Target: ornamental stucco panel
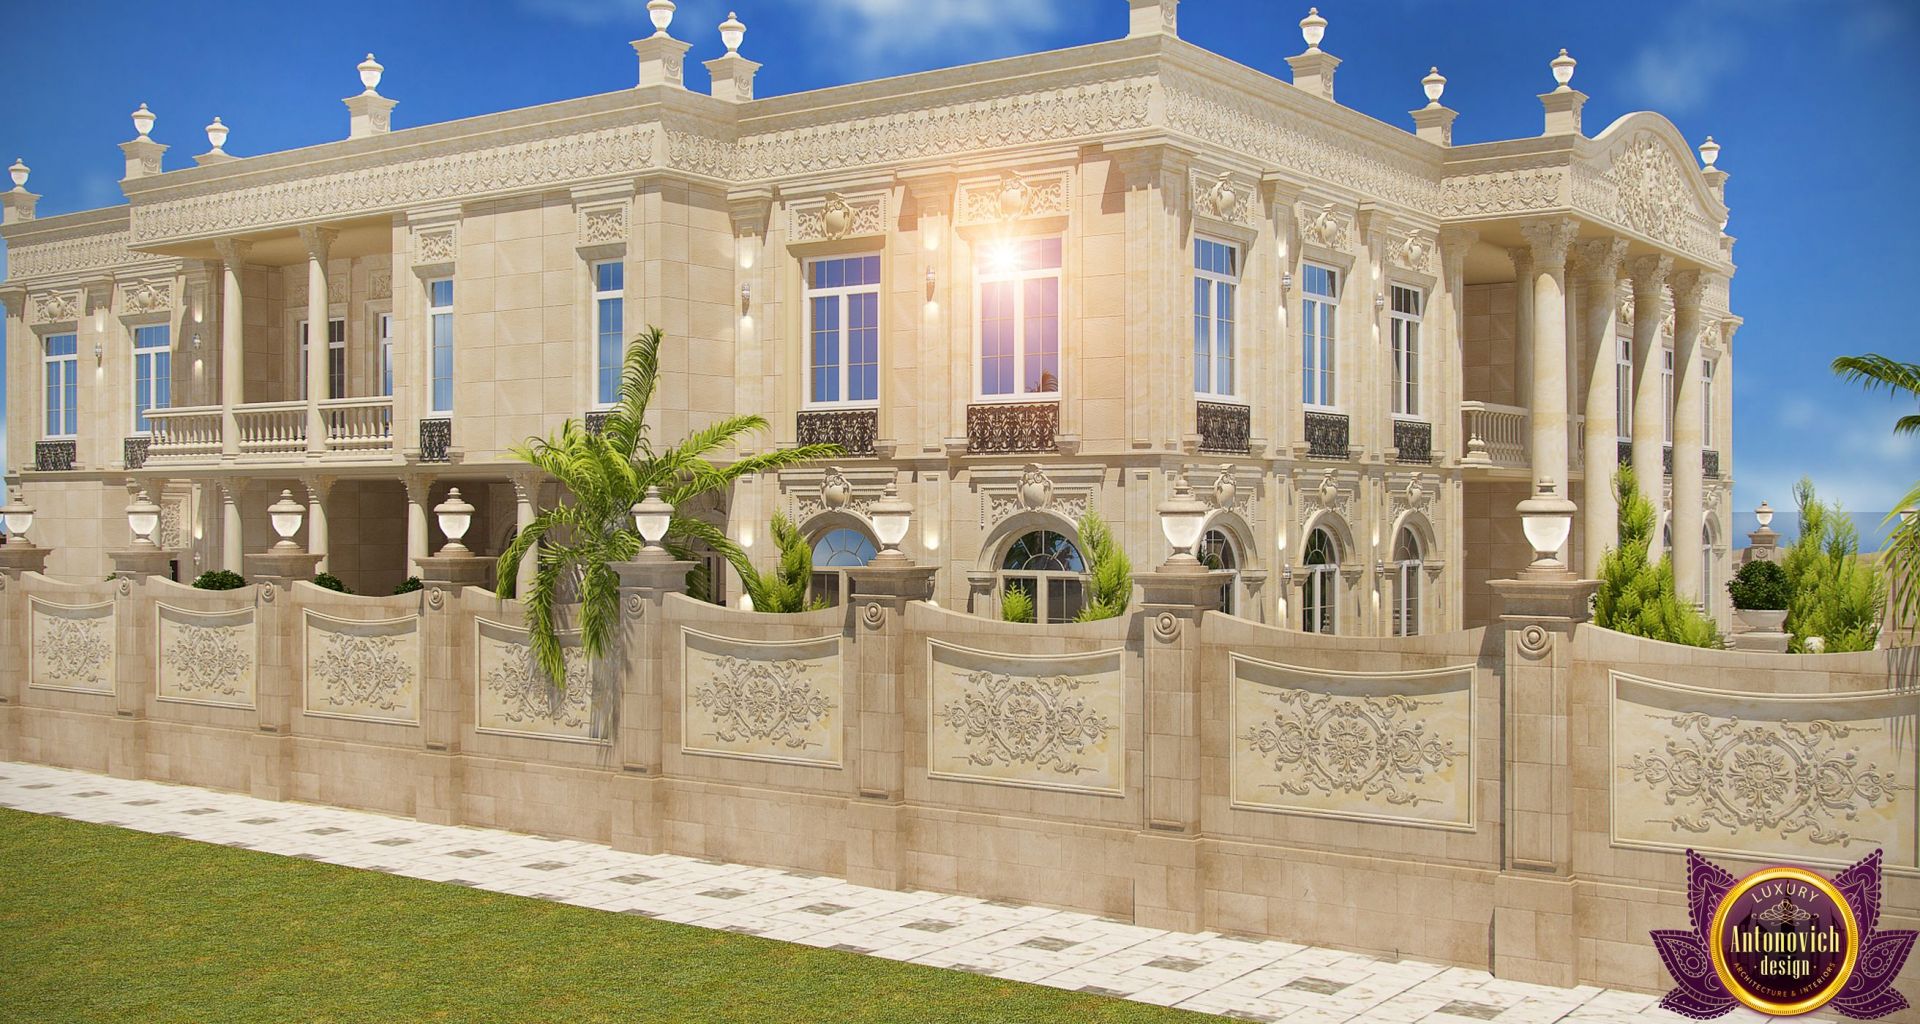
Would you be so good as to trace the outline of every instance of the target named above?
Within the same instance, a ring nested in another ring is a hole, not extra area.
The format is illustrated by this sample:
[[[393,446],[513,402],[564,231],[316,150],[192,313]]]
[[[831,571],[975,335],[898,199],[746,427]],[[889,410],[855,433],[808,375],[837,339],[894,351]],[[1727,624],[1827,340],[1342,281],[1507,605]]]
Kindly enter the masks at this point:
[[[1658,681],[1615,671],[1611,673],[1610,770],[1613,843],[1626,846],[1772,856],[1808,863],[1843,864],[1881,847],[1889,866],[1916,867],[1916,708],[1912,695],[1889,692],[1810,697],[1741,694]]]
[[[156,608],[156,698],[162,701],[251,709],[256,706],[257,680],[257,633],[254,608],[245,608],[224,612],[201,612],[157,603]]]
[[[1475,828],[1472,665],[1402,672],[1364,673],[1294,666],[1231,655],[1232,804],[1239,808],[1463,830]]]
[[[308,715],[410,725],[419,723],[422,650],[417,618],[412,616],[378,621],[358,621],[334,618],[307,608],[304,627],[305,711]]]
[[[842,762],[845,705],[840,635],[790,641],[752,641],[718,636],[683,627],[682,750],[688,753],[796,763],[838,768]]]
[[[526,631],[504,623],[475,618],[475,686],[476,732],[592,743],[605,743],[604,724],[595,713],[593,687],[588,660],[576,632],[561,635],[565,668],[564,686],[557,687],[539,668],[533,656]]]
[[[929,641],[928,768],[931,777],[1121,796],[1124,790],[1126,732],[1123,651],[1118,649],[1084,654],[1046,655],[996,653]]]
[[[111,600],[90,605],[68,606],[30,597],[29,662],[29,684],[32,688],[102,694],[114,693],[116,665],[115,635],[116,621],[115,605]]]

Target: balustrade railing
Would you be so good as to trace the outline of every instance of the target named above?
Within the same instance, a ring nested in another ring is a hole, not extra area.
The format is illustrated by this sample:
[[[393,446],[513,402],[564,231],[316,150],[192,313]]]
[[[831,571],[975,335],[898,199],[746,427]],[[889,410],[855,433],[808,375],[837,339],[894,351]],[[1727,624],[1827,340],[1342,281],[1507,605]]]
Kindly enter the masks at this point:
[[[321,402],[321,411],[327,429],[326,450],[346,452],[389,451],[393,448],[393,417],[391,397],[383,397],[331,399]]]
[[[199,406],[148,410],[150,437],[147,452],[147,462],[163,462],[169,460],[218,457],[223,449],[222,410],[220,406]]]
[[[1471,401],[1462,402],[1463,431],[1468,440],[1468,463],[1509,467],[1524,467],[1528,465],[1528,451],[1529,411],[1522,407]]]
[[[307,446],[307,404],[301,401],[247,404],[234,409],[239,432],[238,447],[243,454],[289,454],[304,453]]]

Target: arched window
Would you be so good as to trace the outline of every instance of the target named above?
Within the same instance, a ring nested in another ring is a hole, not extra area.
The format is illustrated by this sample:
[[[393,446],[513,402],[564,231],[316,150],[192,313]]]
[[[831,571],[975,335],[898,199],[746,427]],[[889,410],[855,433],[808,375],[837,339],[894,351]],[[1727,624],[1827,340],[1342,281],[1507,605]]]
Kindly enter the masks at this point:
[[[1338,548],[1331,534],[1323,528],[1315,528],[1307,538],[1303,559],[1306,568],[1302,602],[1303,628],[1306,632],[1332,634],[1337,632]]]
[[[1075,545],[1063,535],[1049,530],[1036,530],[1021,536],[1008,549],[1002,561],[1001,584],[1003,596],[1008,589],[1019,589],[1034,600],[1036,622],[1071,622],[1085,606],[1085,583],[1086,563]]]
[[[1703,525],[1701,541],[1702,549],[1702,573],[1700,597],[1700,605],[1710,613],[1714,606],[1714,542],[1710,525]]]
[[[1396,636],[1412,636],[1421,633],[1421,595],[1423,560],[1420,541],[1412,529],[1403,527],[1396,538],[1393,554],[1396,583],[1392,597],[1392,633]]]
[[[829,530],[815,540],[812,551],[813,569],[810,585],[812,596],[817,599],[824,598],[831,605],[838,605],[846,591],[843,568],[867,565],[877,553],[876,545],[863,533],[855,529],[842,527]]]
[[[1227,614],[1236,614],[1236,599],[1239,582],[1238,567],[1239,559],[1232,541],[1224,531],[1216,529],[1206,531],[1199,543],[1198,559],[1210,570],[1231,570],[1235,574],[1221,589],[1220,610]]]

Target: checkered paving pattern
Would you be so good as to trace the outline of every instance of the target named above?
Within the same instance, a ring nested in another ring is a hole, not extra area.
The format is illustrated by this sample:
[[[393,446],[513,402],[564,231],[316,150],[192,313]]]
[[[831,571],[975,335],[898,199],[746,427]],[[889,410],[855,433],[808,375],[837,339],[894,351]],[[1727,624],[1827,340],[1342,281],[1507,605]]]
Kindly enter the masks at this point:
[[[38,765],[0,762],[0,806],[166,835],[840,950],[1212,1013],[1236,1020],[1328,1024],[1350,1021],[1527,1024],[1685,1020],[1655,1008],[1656,997],[1589,987],[1562,989],[1497,979],[1482,971],[1212,933],[1171,933],[1080,913],[930,892],[898,892],[855,886],[834,878],[677,856],[624,853],[594,844],[467,827],[438,826],[371,813],[254,798],[156,782],[123,780]],[[1768,1019],[1743,1011],[1722,1020],[1755,1023]]]

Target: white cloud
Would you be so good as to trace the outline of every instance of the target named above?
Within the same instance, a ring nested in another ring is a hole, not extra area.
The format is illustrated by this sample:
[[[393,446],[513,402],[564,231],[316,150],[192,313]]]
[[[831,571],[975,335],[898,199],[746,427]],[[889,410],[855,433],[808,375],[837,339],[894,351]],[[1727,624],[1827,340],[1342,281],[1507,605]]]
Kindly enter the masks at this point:
[[[1793,18],[1806,19],[1817,10],[1811,30],[1819,30],[1828,41],[1841,43],[1845,49],[1869,49],[1883,46],[1907,26],[1912,17],[1911,0],[1834,0],[1812,8],[1795,0],[1683,0],[1668,7],[1667,16],[1643,35],[1647,41],[1631,58],[1627,78],[1637,100],[1666,114],[1694,113],[1710,96],[1722,93],[1725,80],[1753,55],[1748,36],[1757,25]],[[1761,54],[1766,61],[1778,60],[1778,54]]]

